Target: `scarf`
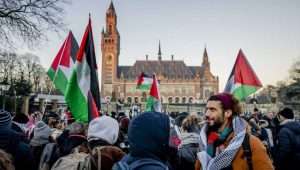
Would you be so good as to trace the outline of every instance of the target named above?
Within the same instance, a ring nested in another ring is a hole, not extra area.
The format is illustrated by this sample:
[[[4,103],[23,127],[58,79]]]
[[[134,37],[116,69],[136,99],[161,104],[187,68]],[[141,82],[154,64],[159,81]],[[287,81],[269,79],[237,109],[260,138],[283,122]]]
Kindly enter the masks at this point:
[[[199,144],[200,136],[199,134],[195,133],[188,133],[184,132],[180,134],[180,138],[181,142],[179,146],[179,148],[182,148],[182,146],[190,144]]]
[[[210,154],[206,152],[208,147],[207,132],[206,134],[207,128],[207,124],[206,126],[205,124],[200,133],[200,148],[201,152],[198,152],[197,155],[198,158],[201,163],[201,166],[203,170],[219,170],[228,167],[232,162],[236,154],[241,146],[245,136],[246,132],[247,123],[241,118],[239,117],[235,117],[232,121],[232,125],[234,136],[231,140],[229,144],[222,152],[215,155],[215,157],[210,156]]]
[[[217,132],[211,131],[213,132],[209,132],[208,136],[207,147],[207,153],[212,157],[214,157],[216,152],[216,147],[224,143],[224,142],[232,131],[233,130],[231,124],[230,124],[226,126],[223,131],[219,133]]]

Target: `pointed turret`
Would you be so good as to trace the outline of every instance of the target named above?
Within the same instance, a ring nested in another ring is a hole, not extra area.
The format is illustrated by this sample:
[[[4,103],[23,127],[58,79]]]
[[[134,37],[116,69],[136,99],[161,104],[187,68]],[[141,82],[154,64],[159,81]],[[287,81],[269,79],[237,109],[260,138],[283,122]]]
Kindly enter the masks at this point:
[[[107,11],[107,13],[115,13],[115,9],[113,3],[113,1],[111,1],[110,5]]]
[[[202,67],[208,70],[210,70],[210,65],[207,51],[206,47],[205,47],[203,55]]]
[[[105,32],[104,28],[103,26],[102,31],[101,33],[104,34]]]
[[[112,0],[108,9],[107,8],[106,17],[106,32],[108,32],[108,34],[112,34],[112,33],[117,31],[116,29],[117,21],[117,17],[115,9]]]
[[[160,41],[159,40],[159,44],[158,55],[158,60],[161,61],[162,59],[161,54],[162,56],[161,49]]]

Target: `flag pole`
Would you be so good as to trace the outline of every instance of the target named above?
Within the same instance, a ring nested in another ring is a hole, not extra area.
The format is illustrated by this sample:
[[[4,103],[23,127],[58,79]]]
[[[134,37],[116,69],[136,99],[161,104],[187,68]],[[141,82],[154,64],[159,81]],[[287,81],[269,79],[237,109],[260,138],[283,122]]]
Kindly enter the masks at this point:
[[[62,52],[60,56],[57,68],[55,72],[55,74],[53,78],[52,83],[54,83],[55,79],[56,79],[59,65],[61,63],[63,52]],[[48,102],[47,97],[42,111],[43,116],[44,116],[46,108]],[[64,51],[68,40],[69,36],[68,36],[64,43],[63,50],[61,51]],[[49,91],[48,96],[50,95],[53,89],[53,86],[51,86]]]

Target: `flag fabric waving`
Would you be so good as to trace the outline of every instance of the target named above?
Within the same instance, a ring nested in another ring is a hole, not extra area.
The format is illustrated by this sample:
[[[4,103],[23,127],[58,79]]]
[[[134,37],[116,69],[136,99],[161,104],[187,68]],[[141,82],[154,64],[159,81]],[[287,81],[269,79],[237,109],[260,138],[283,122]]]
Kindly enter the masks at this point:
[[[230,75],[224,90],[226,92],[231,93],[237,98],[240,100],[244,100],[251,94],[257,91],[262,85],[260,81],[256,75],[241,49],[240,49],[236,60],[232,71]]]
[[[56,88],[63,94],[65,94],[66,88],[69,80],[71,76],[72,72],[76,59],[76,55],[79,47],[77,42],[71,31],[70,31],[68,35],[60,49],[58,53],[54,59],[47,73],[49,77],[53,82]]]
[[[100,104],[100,95],[99,88],[97,71],[97,67],[95,55],[94,45],[92,33],[91,19],[89,17],[89,22],[85,31],[78,53],[74,69],[68,85],[65,97],[66,100],[76,121],[86,122],[90,121],[94,118],[99,116]]]
[[[142,72],[140,76],[138,78],[137,83],[137,87],[135,88],[142,90],[149,90],[152,84],[153,80],[153,78],[147,75]]]
[[[158,82],[155,75],[153,75],[153,83],[152,83],[148,99],[147,100],[146,107],[146,111],[150,111],[161,112],[162,110],[160,93],[158,85]]]

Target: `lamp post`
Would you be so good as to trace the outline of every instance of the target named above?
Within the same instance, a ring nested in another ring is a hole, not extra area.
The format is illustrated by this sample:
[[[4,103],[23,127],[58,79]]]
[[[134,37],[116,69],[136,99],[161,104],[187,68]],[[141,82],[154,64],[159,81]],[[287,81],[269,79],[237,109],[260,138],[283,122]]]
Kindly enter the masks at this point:
[[[7,81],[4,80],[0,85],[0,87],[3,97],[2,109],[5,110],[6,96],[6,90],[7,92],[10,86],[7,82]]]

